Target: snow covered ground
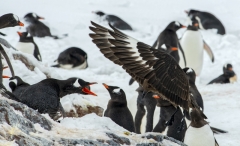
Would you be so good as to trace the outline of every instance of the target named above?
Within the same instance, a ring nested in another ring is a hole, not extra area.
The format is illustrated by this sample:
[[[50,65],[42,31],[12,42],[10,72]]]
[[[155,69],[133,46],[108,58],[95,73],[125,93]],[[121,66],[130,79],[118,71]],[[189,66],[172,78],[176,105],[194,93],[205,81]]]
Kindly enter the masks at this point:
[[[228,131],[227,134],[216,135],[217,140],[221,146],[234,146],[239,145],[240,141],[239,137],[240,133],[240,119],[238,115],[240,111],[240,87],[239,83],[223,85],[218,84],[206,86],[208,82],[222,73],[222,66],[227,62],[232,63],[235,73],[239,75],[240,69],[240,32],[239,9],[240,1],[217,0],[213,1],[204,0],[200,1],[185,0],[181,1],[162,1],[154,0],[150,1],[140,0],[124,0],[120,1],[104,0],[99,1],[93,0],[84,1],[82,0],[51,0],[53,1],[43,0],[34,1],[28,0],[12,0],[8,0],[1,4],[0,14],[11,13],[17,14],[22,21],[23,16],[29,12],[35,12],[40,16],[45,17],[44,23],[50,26],[52,34],[63,34],[68,33],[69,37],[59,40],[55,40],[51,38],[34,38],[40,50],[43,60],[41,66],[33,71],[29,71],[20,61],[11,60],[16,74],[31,84],[41,81],[46,76],[38,70],[48,70],[53,78],[64,79],[71,77],[80,77],[87,81],[95,81],[99,83],[90,89],[99,95],[97,97],[89,96],[83,96],[86,102],[82,103],[82,98],[75,94],[64,97],[61,101],[64,106],[71,108],[71,103],[99,105],[105,109],[110,96],[101,83],[105,83],[121,87],[125,92],[129,101],[128,104],[134,116],[136,109],[136,100],[137,94],[134,90],[139,86],[135,83],[132,87],[127,85],[130,77],[122,68],[114,64],[107,59],[100,53],[98,48],[93,44],[89,36],[90,30],[88,29],[91,19],[99,24],[99,20],[90,11],[101,10],[107,13],[117,15],[129,23],[134,28],[135,32],[126,31],[124,32],[143,42],[152,45],[159,34],[166,26],[171,21],[176,20],[187,26],[187,18],[184,11],[193,8],[211,12],[220,19],[226,28],[227,34],[223,36],[217,35],[214,30],[202,31],[203,37],[212,49],[215,56],[215,61],[213,64],[205,52],[204,57],[204,64],[202,72],[200,76],[197,80],[197,86],[204,100],[205,112],[211,125]],[[73,46],[80,47],[88,53],[89,68],[85,70],[69,70],[50,68],[53,64],[59,53],[67,48]],[[24,28],[16,27],[0,30],[8,35],[4,38],[14,46],[17,42],[19,38],[16,31],[24,31]],[[63,126],[70,128],[91,129],[94,123],[87,125],[87,127],[78,127],[80,120],[68,118],[63,120]],[[185,30],[183,29],[178,31],[179,38]],[[156,112],[155,123],[160,115]],[[8,87],[8,80],[4,80],[4,84]],[[9,70],[5,70],[4,73],[10,75]],[[90,119],[94,116],[86,116]],[[100,24],[105,25],[102,21]]]

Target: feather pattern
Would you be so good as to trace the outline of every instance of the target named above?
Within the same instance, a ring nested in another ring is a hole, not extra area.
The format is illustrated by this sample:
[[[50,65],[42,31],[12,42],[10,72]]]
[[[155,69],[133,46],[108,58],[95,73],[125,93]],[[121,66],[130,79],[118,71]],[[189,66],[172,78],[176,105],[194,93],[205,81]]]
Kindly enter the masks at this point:
[[[139,41],[123,33],[115,28],[109,24],[112,30],[108,29],[93,22],[91,22],[94,27],[89,27],[94,33],[90,34],[90,36],[93,40],[93,41],[104,55],[106,57],[110,60],[119,65],[121,65],[124,70],[131,75],[133,79],[137,81],[146,91],[150,91],[154,92],[158,94],[163,98],[171,102],[175,106],[179,105],[187,110],[194,105],[188,103],[192,102],[189,95],[189,85],[188,80],[184,72],[172,56],[163,51],[155,49],[150,46]]]

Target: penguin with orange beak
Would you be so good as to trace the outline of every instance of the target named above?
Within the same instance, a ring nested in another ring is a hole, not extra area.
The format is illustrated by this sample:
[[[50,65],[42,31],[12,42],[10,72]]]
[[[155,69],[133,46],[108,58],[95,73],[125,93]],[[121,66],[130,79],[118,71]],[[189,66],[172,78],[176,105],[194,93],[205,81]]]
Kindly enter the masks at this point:
[[[45,79],[41,81],[40,82],[29,86],[27,85],[24,87],[25,89],[21,91],[21,94],[16,95],[19,100],[23,103],[32,108],[36,110],[40,113],[48,113],[51,118],[55,120],[59,117],[57,113],[59,110],[64,118],[65,117],[65,113],[60,101],[60,97],[61,98],[66,95],[76,93],[86,95],[90,95],[97,96],[96,94],[91,91],[89,86],[97,83],[95,82],[90,83],[78,78],[70,78],[65,80],[61,80],[55,79],[49,78],[51,79]],[[18,83],[21,81],[22,82],[19,78],[12,78],[10,86],[12,88],[13,92],[20,88],[22,84]]]
[[[115,123],[131,132],[135,132],[134,122],[133,121],[133,117],[130,111],[127,106],[127,101],[125,93],[122,89],[116,86],[110,86],[104,83],[103,82],[103,86],[107,89],[109,93],[111,98],[108,103],[106,111],[104,112],[104,116],[107,117],[108,117],[114,121]]]

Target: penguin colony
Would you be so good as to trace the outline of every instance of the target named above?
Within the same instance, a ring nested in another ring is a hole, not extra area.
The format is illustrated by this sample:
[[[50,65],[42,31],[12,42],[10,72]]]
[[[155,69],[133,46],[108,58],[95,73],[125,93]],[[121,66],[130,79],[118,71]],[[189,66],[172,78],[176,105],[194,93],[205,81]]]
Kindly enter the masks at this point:
[[[186,12],[191,21],[182,37],[179,40],[176,31],[186,27],[176,21],[171,21],[160,34],[152,47],[131,37],[119,30],[134,30],[129,24],[117,16],[98,11],[92,12],[100,17],[100,22],[104,21],[108,22],[111,29],[106,28],[96,23],[92,22],[92,26],[89,27],[92,32],[90,36],[103,55],[111,61],[120,66],[132,77],[130,83],[131,84],[135,81],[139,83],[137,102],[137,112],[134,118],[127,106],[127,101],[125,92],[117,85],[112,86],[102,83],[110,95],[110,99],[105,110],[104,115],[130,132],[141,133],[140,128],[142,119],[146,112],[145,106],[147,110],[147,117],[146,132],[157,132],[161,133],[166,130],[167,135],[181,141],[190,146],[216,146],[218,144],[214,137],[213,133],[222,130],[210,126],[204,113],[204,103],[195,83],[196,76],[200,75],[203,64],[203,50],[206,50],[212,62],[214,62],[214,57],[213,52],[207,43],[203,39],[199,29],[207,29],[216,28],[218,34],[224,35],[226,33],[223,25],[215,16],[207,12],[203,12],[196,10],[191,10]],[[49,28],[40,20],[44,18],[39,16],[35,13],[29,13],[24,16],[24,19],[27,23],[26,32],[17,32],[20,38],[15,48],[10,45],[6,40],[0,39],[0,53],[5,57],[12,74],[12,78],[2,75],[1,82],[1,94],[6,97],[23,103],[41,113],[47,113],[52,119],[57,120],[59,119],[58,111],[62,117],[66,117],[64,109],[59,99],[66,95],[75,93],[96,96],[96,94],[90,90],[90,85],[96,84],[96,82],[87,82],[82,79],[73,77],[68,79],[62,80],[54,79],[50,78],[31,85],[22,80],[19,76],[15,75],[9,59],[1,45],[32,55],[39,61],[43,61],[39,50],[41,50],[34,41],[34,37],[51,37],[58,40],[62,37],[52,35]],[[86,69],[88,66],[87,57],[87,53],[79,47],[70,47],[60,53],[55,61],[57,64],[51,66],[66,69]],[[233,83],[237,81],[237,77],[231,64],[226,64],[223,68],[223,74],[209,82],[208,84],[221,83]],[[6,14],[0,17],[0,29],[8,27],[20,26],[24,25],[15,14]],[[160,107],[159,121],[155,127],[153,125],[153,116],[156,107]],[[6,89],[2,83],[2,78],[9,78],[9,85],[11,92]],[[1,74],[3,69],[8,68],[3,66],[1,61]],[[4,36],[4,32],[0,34]]]

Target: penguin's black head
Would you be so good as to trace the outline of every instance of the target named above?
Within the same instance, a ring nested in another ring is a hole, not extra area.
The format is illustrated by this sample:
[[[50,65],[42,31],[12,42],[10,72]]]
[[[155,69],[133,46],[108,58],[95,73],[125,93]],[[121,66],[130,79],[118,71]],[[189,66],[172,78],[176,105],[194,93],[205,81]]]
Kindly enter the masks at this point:
[[[29,13],[24,16],[25,21],[30,22],[35,21],[33,20],[37,20],[44,19],[44,18],[39,16],[35,13]]]
[[[95,13],[97,15],[99,15],[101,17],[105,15],[105,13],[101,11],[95,11],[97,12],[92,12]]]
[[[103,84],[103,85],[108,91],[111,97],[111,99],[116,100],[122,100],[126,101],[126,96],[124,91],[120,88],[116,86],[110,86],[104,83]]]
[[[180,23],[178,21],[174,21],[170,23],[166,28],[166,29],[170,29],[171,30],[176,31],[181,28],[186,28],[186,26],[184,26]]]
[[[192,9],[188,10],[190,11],[185,10],[185,12],[188,16],[197,14],[199,11],[200,13],[200,11]]]
[[[194,17],[190,20],[192,20],[192,27],[197,28],[195,29],[199,29],[199,23],[197,19],[195,18],[197,17]]]
[[[14,91],[16,87],[24,84],[25,85],[29,85],[29,84],[23,81],[20,77],[16,76],[12,77],[9,79],[9,87],[10,87],[12,91]]]
[[[194,108],[195,109],[190,109],[190,113],[191,121],[194,122],[198,122],[202,120],[207,119],[207,118],[200,109]]]
[[[60,84],[60,88],[61,88],[64,95],[74,93],[78,93],[86,95],[92,95],[97,96],[96,94],[91,91],[90,90],[90,85],[96,84],[96,82],[87,82],[79,78],[70,78],[66,80],[62,80],[59,84]]]
[[[225,70],[232,71],[233,69],[233,68],[232,64],[231,64],[228,63],[224,65],[223,70]]]
[[[0,28],[12,27],[17,26],[23,26],[25,25],[21,22],[19,20],[18,16],[11,13],[3,15],[0,17]]]
[[[33,42],[33,37],[31,36],[30,35],[28,32],[17,32],[20,38],[21,39],[18,41],[22,42]]]
[[[195,71],[191,68],[189,68],[187,67],[182,70],[186,73],[188,80],[194,83],[195,83],[196,75]]]

